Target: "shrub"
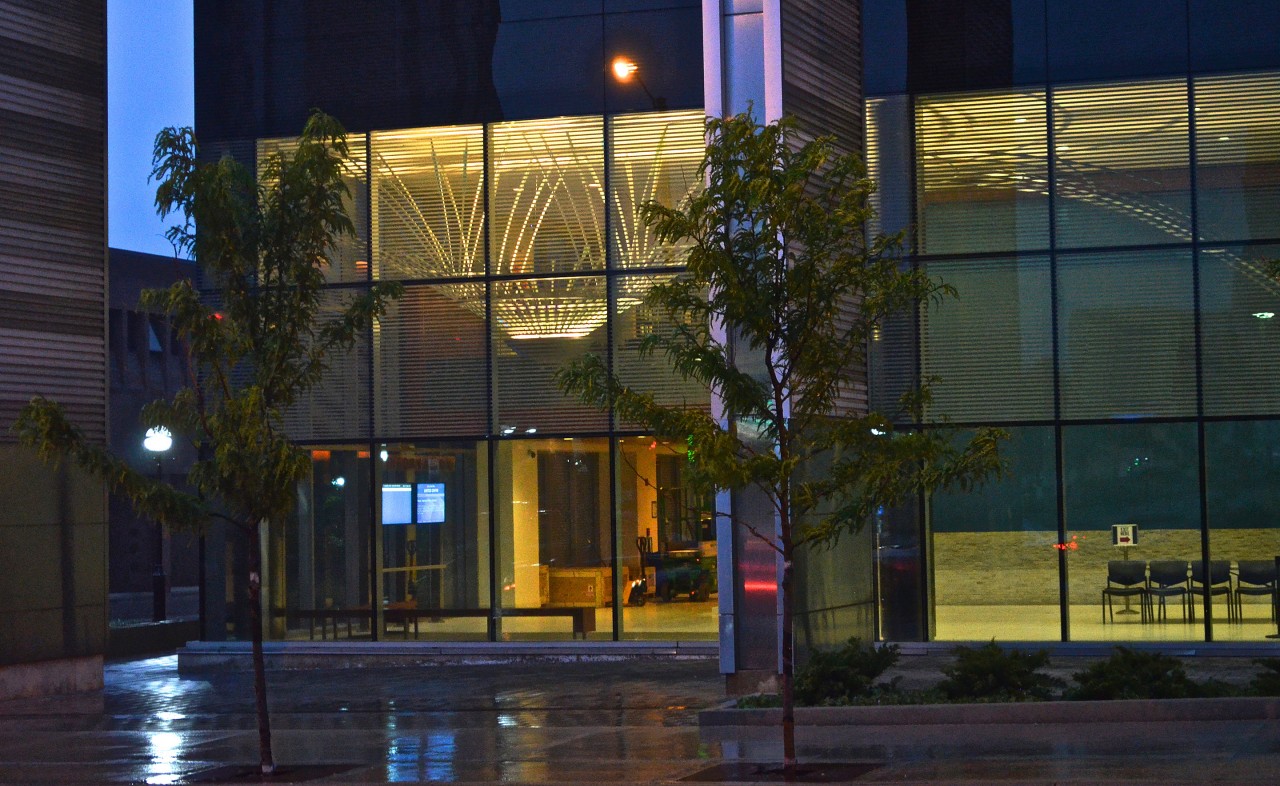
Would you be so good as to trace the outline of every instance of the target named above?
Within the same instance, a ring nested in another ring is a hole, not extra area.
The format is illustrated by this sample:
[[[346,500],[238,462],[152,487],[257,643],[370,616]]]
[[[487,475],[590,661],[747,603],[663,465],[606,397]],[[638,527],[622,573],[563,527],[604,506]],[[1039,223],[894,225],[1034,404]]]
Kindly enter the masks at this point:
[[[1253,661],[1256,665],[1263,667],[1263,671],[1254,676],[1248,687],[1250,694],[1260,696],[1280,696],[1280,658],[1260,658]]]
[[[1051,699],[1064,684],[1060,679],[1037,671],[1049,664],[1048,651],[1029,652],[1005,651],[993,642],[979,648],[957,647],[953,650],[957,663],[942,670],[946,677],[936,689],[950,701],[1023,701]]]
[[[888,684],[875,685],[875,680],[896,663],[899,656],[898,646],[890,644],[879,647],[863,644],[858,638],[851,638],[845,645],[835,650],[813,652],[808,661],[796,673],[794,684],[795,697],[798,704],[816,706],[861,703],[879,691],[896,688],[896,680]]]
[[[1067,698],[1082,700],[1145,699],[1190,698],[1224,694],[1225,686],[1215,681],[1201,685],[1187,676],[1180,659],[1157,652],[1140,652],[1118,645],[1109,658],[1098,662],[1072,675],[1077,686],[1068,692]]]

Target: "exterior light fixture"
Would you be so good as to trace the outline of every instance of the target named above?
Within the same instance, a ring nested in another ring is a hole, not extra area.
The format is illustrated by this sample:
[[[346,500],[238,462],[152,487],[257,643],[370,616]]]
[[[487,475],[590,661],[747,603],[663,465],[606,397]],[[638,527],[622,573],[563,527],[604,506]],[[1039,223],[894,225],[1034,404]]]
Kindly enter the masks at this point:
[[[618,56],[612,61],[611,68],[615,78],[620,82],[627,82],[638,72],[638,65],[632,60],[623,56]]]
[[[331,485],[335,487],[340,489],[344,487],[346,483],[345,477],[341,476],[337,476],[331,481]]]
[[[148,451],[157,454],[161,454],[168,451],[172,446],[172,434],[167,428],[160,426],[149,428],[145,433],[143,443],[143,447]],[[157,462],[161,458],[157,455]]]
[[[153,555],[153,621],[159,622],[167,619],[167,578],[164,562],[164,538],[162,525],[158,521],[155,526],[155,533]],[[165,453],[171,449],[173,442],[171,431],[162,426],[157,426],[148,429],[144,434],[143,447],[154,456],[156,464],[156,481],[163,484],[163,458]]]
[[[382,462],[386,462],[390,456],[388,452],[385,448],[380,451],[379,456]]]
[[[618,56],[611,62],[611,70],[615,79],[621,83],[628,83],[633,79],[641,88],[650,101],[653,111],[665,111],[667,107],[666,98],[659,96],[654,96],[639,74],[639,65],[633,60],[624,56]]]

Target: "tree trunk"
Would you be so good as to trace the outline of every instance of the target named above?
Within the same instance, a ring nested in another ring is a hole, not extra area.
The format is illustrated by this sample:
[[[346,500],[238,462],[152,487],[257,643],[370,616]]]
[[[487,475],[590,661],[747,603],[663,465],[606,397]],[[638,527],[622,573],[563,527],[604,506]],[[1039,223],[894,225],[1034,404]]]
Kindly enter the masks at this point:
[[[789,781],[796,775],[797,765],[795,738],[793,678],[794,674],[794,655],[792,597],[792,562],[789,553],[784,558],[780,587],[782,611],[781,636],[781,676],[783,758],[784,778]]]
[[[263,623],[261,603],[261,590],[260,523],[254,525],[248,530],[252,535],[249,546],[249,574],[248,597],[252,638],[252,655],[256,709],[258,723],[261,773],[265,775],[273,775],[276,768],[273,756],[270,723],[268,711],[263,642]]]

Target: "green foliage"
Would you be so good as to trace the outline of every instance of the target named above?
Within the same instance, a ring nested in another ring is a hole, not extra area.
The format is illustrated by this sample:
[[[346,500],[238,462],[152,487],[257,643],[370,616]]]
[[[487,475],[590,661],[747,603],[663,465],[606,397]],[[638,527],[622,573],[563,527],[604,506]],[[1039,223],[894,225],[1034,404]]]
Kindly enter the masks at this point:
[[[1077,685],[1066,693],[1068,698],[1079,700],[1122,699],[1158,699],[1202,697],[1208,695],[1221,695],[1222,689],[1216,683],[1201,685],[1188,677],[1179,659],[1162,653],[1138,651],[1118,645],[1109,658],[1093,664],[1072,676]]]
[[[698,494],[754,486],[766,495],[781,519],[781,535],[754,530],[789,561],[795,548],[808,542],[833,543],[841,533],[859,530],[879,509],[943,486],[969,487],[998,470],[997,444],[1003,433],[986,428],[957,448],[942,430],[896,432],[888,415],[851,412],[842,402],[861,388],[871,336],[887,317],[952,294],[951,289],[918,270],[902,266],[897,254],[900,236],[869,236],[864,228],[873,215],[869,200],[874,188],[856,157],[837,154],[832,138],[803,141],[790,119],[763,126],[744,115],[707,121],[709,144],[700,170],[707,187],[674,208],[651,202],[640,209],[659,240],[688,249],[687,273],[656,285],[647,301],[673,328],[646,336],[640,352],[662,354],[680,378],[696,382],[722,403],[725,427],[698,406],[670,406],[611,375],[604,360],[591,355],[561,370],[556,379],[564,392],[599,408],[614,407],[620,421],[641,424],[662,439],[691,446],[694,458],[685,475]],[[917,410],[927,393],[905,400],[905,408]]]
[[[864,644],[855,636],[839,649],[813,652],[807,662],[795,672],[795,698],[798,704],[818,706],[843,705],[859,703],[869,698],[875,693],[896,690],[896,682],[877,685],[875,681],[898,661],[899,650],[896,645],[890,644],[879,647]]]
[[[1248,689],[1252,695],[1263,696],[1280,696],[1280,658],[1259,658],[1252,660],[1254,664],[1262,667],[1262,671],[1255,676],[1249,684]]]
[[[957,662],[943,669],[945,678],[936,689],[949,700],[986,702],[1047,700],[1053,698],[1063,685],[1063,681],[1038,671],[1049,664],[1048,652],[1043,650],[1037,652],[1005,651],[993,641],[979,648],[957,647],[953,650]]]
[[[125,462],[86,440],[55,403],[37,397],[22,411],[14,427],[22,443],[34,446],[47,461],[65,456],[128,496],[140,512],[175,529],[200,530],[212,516],[222,518],[252,534],[263,520],[286,521],[292,513],[298,480],[310,469],[306,453],[290,443],[282,425],[282,412],[319,381],[332,354],[345,351],[399,293],[398,285],[376,286],[324,314],[322,300],[326,256],[353,227],[344,210],[343,166],[348,153],[343,129],[333,118],[314,112],[292,151],[265,159],[261,181],[230,157],[203,163],[191,129],[166,129],[157,136],[153,175],[159,182],[156,201],[161,216],[179,212],[186,221],[168,232],[176,248],[194,256],[217,294],[203,297],[188,281],[143,293],[142,307],[167,312],[188,353],[189,383],[169,400],[153,402],[142,411],[145,423],[162,426],[194,445],[197,457],[186,480],[196,493],[184,494],[135,472]]]
[[[736,708],[741,709],[756,709],[775,708],[781,706],[781,698],[778,694],[764,693],[758,693],[741,696],[737,699]]]

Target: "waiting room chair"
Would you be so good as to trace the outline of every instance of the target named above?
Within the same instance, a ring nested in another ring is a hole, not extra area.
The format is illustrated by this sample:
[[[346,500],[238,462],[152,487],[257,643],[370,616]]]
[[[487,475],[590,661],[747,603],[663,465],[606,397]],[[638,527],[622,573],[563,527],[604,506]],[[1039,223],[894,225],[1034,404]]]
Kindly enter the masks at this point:
[[[1235,598],[1237,618],[1243,620],[1242,596],[1269,596],[1271,600],[1271,622],[1277,622],[1277,609],[1280,604],[1280,596],[1277,592],[1278,587],[1276,563],[1270,560],[1238,560],[1237,582],[1235,592]]]
[[[1191,561],[1190,595],[1210,598],[1221,595],[1227,599],[1227,621],[1236,621],[1234,597],[1229,560],[1212,560],[1207,563],[1208,570],[1206,575],[1206,563],[1202,560]],[[1191,603],[1191,620],[1195,621],[1195,610],[1196,602]]]
[[[1113,598],[1118,597],[1130,598],[1136,596],[1139,600],[1140,612],[1142,621],[1147,622],[1149,599],[1146,586],[1146,565],[1145,561],[1120,560],[1108,561],[1107,585],[1102,591],[1103,615],[1103,624],[1107,622],[1109,613],[1111,622],[1114,622],[1114,609],[1112,603]]]
[[[1185,560],[1152,560],[1149,564],[1149,574],[1147,586],[1148,599],[1152,606],[1152,619],[1167,620],[1166,598],[1177,597],[1181,600],[1183,621],[1189,621],[1188,607],[1190,603],[1189,564]],[[1155,605],[1157,598],[1159,604],[1157,616]]]

